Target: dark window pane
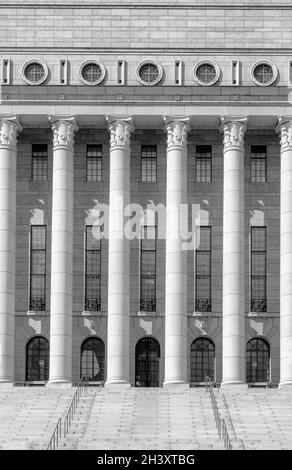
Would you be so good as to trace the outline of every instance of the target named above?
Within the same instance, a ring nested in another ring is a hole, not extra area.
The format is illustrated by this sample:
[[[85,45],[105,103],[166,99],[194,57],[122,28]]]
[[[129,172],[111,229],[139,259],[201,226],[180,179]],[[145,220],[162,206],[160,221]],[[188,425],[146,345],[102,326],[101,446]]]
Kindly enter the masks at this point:
[[[46,181],[47,179],[48,163],[48,156],[47,145],[45,144],[33,144],[32,147],[32,180],[35,181]]]
[[[30,261],[30,295],[29,308],[33,311],[45,311],[46,307],[46,226],[31,226]]]
[[[42,337],[35,337],[30,340],[27,344],[26,351],[26,381],[47,381],[49,377],[49,344],[48,340]]]
[[[195,310],[203,312],[206,311],[211,311],[211,227],[203,226],[198,228],[199,232],[200,242],[196,251],[195,256],[195,278],[196,282],[195,295]]]
[[[156,226],[141,226],[141,235],[140,268],[140,310],[145,311],[156,311]]]
[[[263,146],[260,145],[256,146],[251,146],[251,182],[266,182],[267,164],[267,157],[266,146]]]
[[[157,173],[157,149],[156,145],[143,145],[141,149],[141,155],[142,177],[142,182],[155,182],[157,178],[156,171]]]
[[[193,342],[191,346],[190,360],[191,372],[191,382],[205,382],[206,376],[210,378],[211,382],[215,380],[214,366],[215,360],[215,346],[209,339],[205,338],[199,338]]]
[[[266,286],[266,255],[267,257],[266,248],[266,227],[251,227],[251,311],[257,312],[263,312],[267,311]]]
[[[103,341],[97,338],[89,338],[83,342],[81,349],[81,364],[80,377],[88,377],[90,381],[99,381],[103,382],[105,379],[105,347]]]
[[[159,387],[159,371],[160,351],[160,347],[158,342],[154,338],[146,337],[137,342],[136,349],[136,360],[135,383],[136,387]]]
[[[102,179],[102,145],[87,145],[86,166],[86,177],[87,181],[101,181]]]
[[[270,349],[268,343],[264,340],[260,338],[254,338],[247,343],[246,354],[246,367],[247,381],[248,383],[257,382],[266,382],[270,380],[270,368],[269,364],[270,360]]]
[[[101,244],[100,239],[97,239],[96,236],[98,232],[99,227],[95,226],[86,226],[85,255],[85,311],[100,311],[101,307]]]
[[[211,182],[212,178],[212,147],[208,145],[198,145],[196,148],[196,182]]]

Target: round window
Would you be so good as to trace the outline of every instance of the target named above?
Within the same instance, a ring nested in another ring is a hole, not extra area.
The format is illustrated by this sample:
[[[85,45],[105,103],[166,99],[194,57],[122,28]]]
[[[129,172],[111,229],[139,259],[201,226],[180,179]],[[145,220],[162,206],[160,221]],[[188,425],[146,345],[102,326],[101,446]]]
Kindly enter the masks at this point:
[[[93,61],[89,61],[87,62],[82,64],[80,68],[79,73],[80,78],[85,84],[90,85],[96,85],[102,82],[105,76],[105,71],[104,67],[101,63]]]
[[[47,78],[48,74],[48,70],[46,64],[40,61],[32,60],[24,64],[22,71],[22,77],[26,83],[33,85],[38,85],[43,83]]]
[[[142,62],[138,67],[137,72],[137,77],[140,82],[144,85],[154,85],[158,83],[162,78],[163,73],[162,68],[159,64],[153,61]]]
[[[198,84],[205,86],[210,86],[216,83],[219,78],[220,74],[219,68],[218,68],[217,64],[214,63],[210,61],[204,61],[199,63],[195,66],[194,73],[194,77]]]
[[[271,85],[276,80],[277,76],[277,70],[273,63],[268,62],[264,62],[260,61],[262,62],[257,62],[252,68],[251,73],[251,77],[254,82],[258,85],[265,86]]]

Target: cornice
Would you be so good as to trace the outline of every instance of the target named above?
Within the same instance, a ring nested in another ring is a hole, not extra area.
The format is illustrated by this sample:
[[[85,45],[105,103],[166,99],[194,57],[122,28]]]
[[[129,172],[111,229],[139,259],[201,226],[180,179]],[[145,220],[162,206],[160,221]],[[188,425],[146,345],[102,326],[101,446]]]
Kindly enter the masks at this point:
[[[166,8],[178,10],[239,10],[237,9],[246,10],[292,10],[292,5],[284,4],[280,2],[271,4],[254,2],[249,4],[245,3],[224,2],[219,4],[215,2],[208,4],[201,2],[194,5],[186,2],[177,3],[173,3],[170,1],[162,2],[158,5],[150,2],[140,2],[135,4],[131,3],[110,3],[98,2],[100,4],[75,2],[65,3],[51,2],[40,3],[32,2],[21,4],[23,3],[12,2],[9,4],[5,2],[0,3],[0,9],[36,9],[46,9],[50,8],[59,9],[110,9],[150,9],[164,9]]]

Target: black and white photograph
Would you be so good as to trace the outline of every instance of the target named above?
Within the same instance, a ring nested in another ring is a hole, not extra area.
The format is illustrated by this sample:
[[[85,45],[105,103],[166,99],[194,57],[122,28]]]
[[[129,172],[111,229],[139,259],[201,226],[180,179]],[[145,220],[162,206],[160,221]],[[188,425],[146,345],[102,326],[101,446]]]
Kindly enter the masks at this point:
[[[292,451],[292,1],[285,0],[0,0],[0,452],[0,457],[18,458],[20,463],[58,464],[64,457],[64,465],[89,465],[133,469],[153,465],[196,466],[238,464],[252,465],[256,451],[273,451],[279,465],[278,451]]]

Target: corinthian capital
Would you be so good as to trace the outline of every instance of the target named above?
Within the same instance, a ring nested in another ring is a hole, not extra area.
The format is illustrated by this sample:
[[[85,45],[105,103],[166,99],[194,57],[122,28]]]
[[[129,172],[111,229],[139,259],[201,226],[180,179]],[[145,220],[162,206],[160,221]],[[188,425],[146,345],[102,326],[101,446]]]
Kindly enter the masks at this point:
[[[164,116],[163,119],[165,124],[165,128],[167,133],[167,151],[174,150],[182,150],[186,151],[187,139],[187,134],[190,128],[189,125],[189,117],[174,117]]]
[[[0,148],[5,148],[9,149],[16,150],[17,138],[17,133],[21,131],[22,127],[19,122],[18,118],[16,116],[8,117],[4,116],[0,116]]]
[[[50,116],[49,119],[50,120],[53,132],[53,149],[55,150],[61,148],[67,149],[73,151],[74,137],[74,132],[78,130],[77,123],[75,117]]]
[[[131,117],[125,118],[121,118],[110,116],[106,116],[107,121],[110,134],[110,146],[111,150],[123,149],[124,150],[129,150],[130,144],[130,137],[133,130],[133,122]]]
[[[247,123],[247,118],[227,118],[222,115],[221,120],[222,123],[221,128],[224,134],[223,142],[224,144],[224,151],[232,150],[236,150],[243,151],[244,147],[244,136],[246,131]]]
[[[279,134],[280,137],[281,151],[282,152],[289,150],[292,150],[292,117],[279,117],[278,122],[278,126],[277,124],[276,130]]]

